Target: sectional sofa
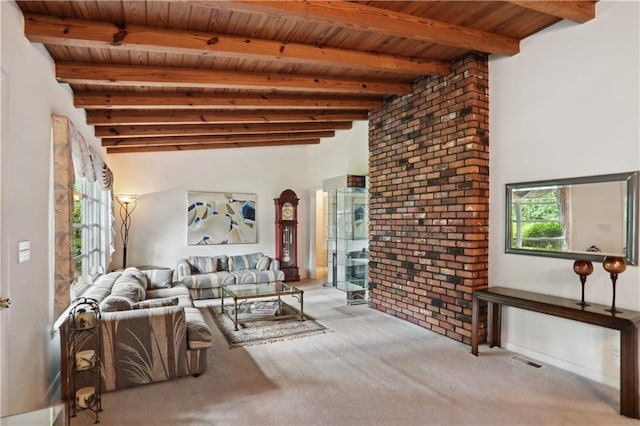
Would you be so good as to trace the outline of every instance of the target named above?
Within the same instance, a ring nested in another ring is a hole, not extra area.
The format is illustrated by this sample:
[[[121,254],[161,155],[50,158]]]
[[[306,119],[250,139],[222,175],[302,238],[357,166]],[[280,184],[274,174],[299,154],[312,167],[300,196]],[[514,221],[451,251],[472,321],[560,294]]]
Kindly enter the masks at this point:
[[[102,390],[107,391],[161,381],[188,375],[198,376],[206,370],[207,351],[212,343],[212,334],[200,311],[194,305],[188,290],[182,283],[173,283],[173,273],[171,269],[141,271],[135,268],[129,268],[120,272],[111,272],[100,277],[82,296],[93,299],[98,303],[101,311],[101,337],[102,353],[101,360]],[[67,377],[73,366],[73,358],[69,346],[69,320],[61,325],[62,377]],[[86,339],[77,350],[94,349],[97,342]],[[62,391],[65,398],[68,390],[63,382]]]
[[[260,252],[242,255],[195,256],[184,259],[180,259],[177,263],[175,270],[174,280],[181,282],[189,289],[190,294],[193,299],[208,299],[221,297],[221,285],[227,285],[281,281],[285,278],[284,273],[280,268],[280,264],[277,259],[267,256]]]

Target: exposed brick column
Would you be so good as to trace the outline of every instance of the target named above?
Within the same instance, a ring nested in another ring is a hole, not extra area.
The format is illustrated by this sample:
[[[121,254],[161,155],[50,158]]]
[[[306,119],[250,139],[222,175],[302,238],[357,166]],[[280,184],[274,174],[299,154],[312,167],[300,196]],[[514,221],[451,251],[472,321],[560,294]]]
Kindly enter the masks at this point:
[[[473,290],[485,287],[488,279],[489,163],[488,66],[486,57],[473,54],[455,62],[451,74],[445,77],[430,77],[415,81],[412,94],[387,100],[384,106],[369,115],[370,232],[369,303],[372,307],[463,342],[470,343],[471,327],[471,294]]]

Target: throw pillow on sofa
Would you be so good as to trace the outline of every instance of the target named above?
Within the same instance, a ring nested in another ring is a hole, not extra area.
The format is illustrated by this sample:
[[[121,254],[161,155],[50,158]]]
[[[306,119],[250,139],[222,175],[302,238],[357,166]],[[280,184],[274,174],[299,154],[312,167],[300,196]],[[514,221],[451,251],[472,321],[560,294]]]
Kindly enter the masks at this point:
[[[113,294],[106,297],[99,305],[101,312],[114,312],[119,311],[130,310],[134,302],[130,299],[124,296],[116,295]]]
[[[133,303],[146,299],[146,294],[147,278],[143,273],[137,270],[137,273],[129,272],[125,271],[115,282],[111,290],[111,295],[123,296],[133,301]]]
[[[217,271],[217,259],[213,257],[207,256],[191,256],[187,259],[189,263],[195,271],[197,273],[212,273]]]
[[[252,269],[257,269],[258,262],[265,254],[258,252],[255,253],[244,255],[229,256],[228,260],[229,264],[229,271],[240,271]]]
[[[132,309],[147,309],[151,308],[160,307],[177,306],[180,300],[176,297],[173,298],[165,298],[144,300],[136,303],[132,305]]]
[[[271,262],[271,258],[267,256],[262,256],[257,263],[256,268],[259,271],[265,271],[269,269]]]
[[[147,278],[147,290],[165,288],[169,288],[172,286],[173,274],[173,269],[152,269],[150,270],[144,270],[143,272]]]

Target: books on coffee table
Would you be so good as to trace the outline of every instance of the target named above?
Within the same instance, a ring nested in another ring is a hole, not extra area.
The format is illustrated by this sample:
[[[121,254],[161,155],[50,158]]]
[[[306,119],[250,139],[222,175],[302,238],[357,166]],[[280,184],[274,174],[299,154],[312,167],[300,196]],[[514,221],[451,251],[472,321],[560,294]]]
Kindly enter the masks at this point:
[[[279,308],[279,302],[275,300],[273,301],[261,301],[253,302],[250,307],[251,314],[264,315],[275,315]]]

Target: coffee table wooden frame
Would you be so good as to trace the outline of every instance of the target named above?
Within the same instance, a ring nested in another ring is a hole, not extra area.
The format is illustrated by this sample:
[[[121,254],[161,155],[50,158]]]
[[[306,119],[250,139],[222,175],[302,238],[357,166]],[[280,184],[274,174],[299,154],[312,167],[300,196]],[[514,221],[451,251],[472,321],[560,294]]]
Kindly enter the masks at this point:
[[[271,320],[278,320],[298,317],[299,321],[304,321],[303,302],[303,297],[304,291],[281,281],[276,282],[249,284],[245,284],[223,285],[221,288],[222,292],[221,296],[221,310],[234,324],[235,330],[238,330],[238,325],[244,323],[256,321]],[[278,314],[270,316],[246,313],[238,316],[238,307],[249,300],[275,298],[279,304],[278,312],[282,312],[282,296],[291,296],[298,300],[300,306],[298,310],[295,306],[288,305],[295,311],[290,314]],[[226,308],[224,302],[227,297],[233,299],[233,305]]]

